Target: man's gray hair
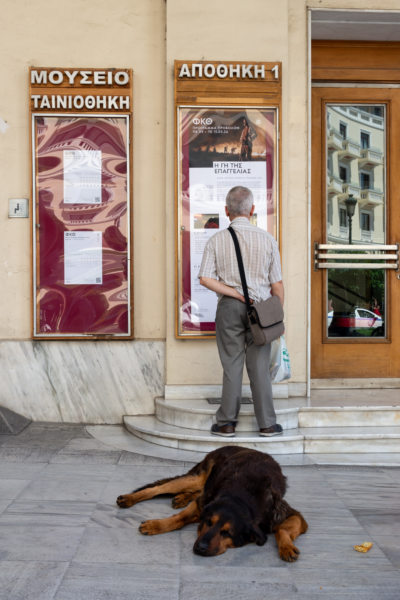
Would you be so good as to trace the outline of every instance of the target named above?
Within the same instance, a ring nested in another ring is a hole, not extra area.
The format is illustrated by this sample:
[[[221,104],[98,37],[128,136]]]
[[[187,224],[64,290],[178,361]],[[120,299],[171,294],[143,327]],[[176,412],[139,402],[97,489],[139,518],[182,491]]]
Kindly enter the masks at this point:
[[[240,186],[234,186],[228,193],[226,199],[226,204],[230,217],[246,216],[248,217],[250,215],[251,209],[254,203],[253,199],[253,195],[250,189],[246,187]]]

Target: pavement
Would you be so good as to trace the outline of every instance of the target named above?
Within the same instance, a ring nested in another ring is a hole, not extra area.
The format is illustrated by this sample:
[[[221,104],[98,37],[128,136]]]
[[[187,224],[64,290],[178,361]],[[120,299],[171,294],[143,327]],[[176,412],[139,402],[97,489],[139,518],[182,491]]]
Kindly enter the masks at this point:
[[[158,536],[142,536],[137,529],[143,519],[167,516],[173,512],[168,498],[158,498],[123,511],[114,502],[118,495],[157,479],[183,473],[202,457],[201,453],[177,453],[173,455],[159,448],[156,456],[126,449],[127,445],[118,443],[122,428],[113,426],[100,428],[103,437],[96,435],[96,428],[74,425],[33,423],[17,435],[0,435],[0,600],[13,600],[204,600],[262,600],[327,599],[400,600],[400,467],[322,465],[317,463],[291,464],[290,457],[277,456],[288,479],[287,501],[303,513],[309,524],[309,531],[297,540],[301,553],[297,563],[289,564],[279,560],[273,535],[262,548],[252,544],[213,558],[195,556],[191,550],[196,536],[196,525]],[[372,549],[363,555],[352,548],[366,541],[374,542]]]

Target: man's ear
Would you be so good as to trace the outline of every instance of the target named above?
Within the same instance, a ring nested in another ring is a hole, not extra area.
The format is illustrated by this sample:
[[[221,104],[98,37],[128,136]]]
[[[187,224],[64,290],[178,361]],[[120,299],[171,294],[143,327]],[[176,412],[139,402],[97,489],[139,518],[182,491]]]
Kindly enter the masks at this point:
[[[253,203],[250,213],[250,218],[254,213],[255,209],[255,205]]]
[[[227,217],[229,217],[229,213],[228,208],[229,207],[225,206],[225,213]]]

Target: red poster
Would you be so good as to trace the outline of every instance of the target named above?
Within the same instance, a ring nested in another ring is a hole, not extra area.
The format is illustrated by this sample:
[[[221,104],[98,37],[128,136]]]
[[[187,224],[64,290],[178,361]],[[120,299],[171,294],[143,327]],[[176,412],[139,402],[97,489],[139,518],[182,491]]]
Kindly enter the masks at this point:
[[[35,239],[34,274],[35,307],[34,316],[34,337],[131,336],[130,285],[130,259],[129,163],[128,152],[129,119],[125,116],[111,117],[63,115],[55,116],[33,115],[34,165],[34,235]]]

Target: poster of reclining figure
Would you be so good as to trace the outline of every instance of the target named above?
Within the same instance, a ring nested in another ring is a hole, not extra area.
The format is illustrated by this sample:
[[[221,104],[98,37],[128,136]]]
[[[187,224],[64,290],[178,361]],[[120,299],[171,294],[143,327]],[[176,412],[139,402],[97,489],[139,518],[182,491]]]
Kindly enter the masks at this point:
[[[179,248],[179,267],[180,303],[178,319],[178,335],[212,335],[215,331],[216,295],[199,284],[198,274],[205,245],[210,237],[219,230],[229,226],[229,220],[225,214],[225,198],[231,188],[238,185],[250,188],[253,194],[255,207],[252,223],[277,237],[277,125],[278,121],[277,108],[209,107],[197,107],[181,106],[178,110],[178,159],[179,229],[181,237]]]

